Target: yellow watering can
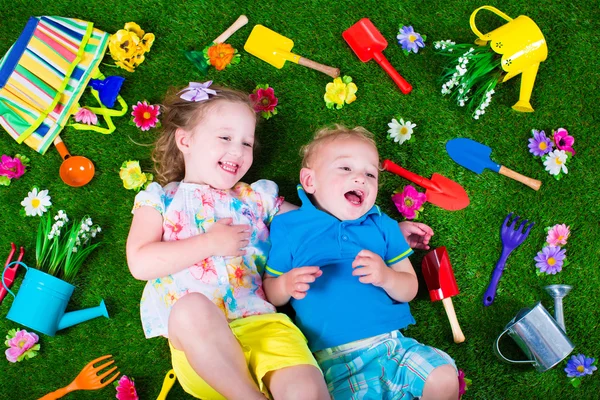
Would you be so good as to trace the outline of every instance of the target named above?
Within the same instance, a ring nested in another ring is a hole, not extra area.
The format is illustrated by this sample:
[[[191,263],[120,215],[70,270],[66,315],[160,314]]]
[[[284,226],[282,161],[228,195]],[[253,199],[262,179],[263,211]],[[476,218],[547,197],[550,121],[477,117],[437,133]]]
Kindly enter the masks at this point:
[[[514,19],[492,6],[481,6],[470,15],[470,25],[472,30],[478,37],[475,43],[483,46],[489,42],[491,48],[497,53],[502,55],[501,64],[503,70],[507,72],[502,82],[507,81],[518,74],[522,73],[519,101],[513,105],[513,109],[522,112],[534,112],[530,102],[530,98],[540,62],[545,61],[547,57],[547,48],[546,41],[541,31],[534,21],[528,17],[522,15]],[[489,10],[509,22],[486,34],[482,34],[475,25],[475,16],[482,9]]]

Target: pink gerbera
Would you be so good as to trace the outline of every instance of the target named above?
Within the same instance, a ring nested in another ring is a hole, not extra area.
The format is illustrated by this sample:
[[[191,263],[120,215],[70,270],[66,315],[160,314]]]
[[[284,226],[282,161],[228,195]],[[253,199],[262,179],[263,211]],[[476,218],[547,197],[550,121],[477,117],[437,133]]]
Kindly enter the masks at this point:
[[[256,113],[260,113],[263,118],[268,119],[277,114],[277,110],[278,100],[274,93],[274,89],[266,84],[262,85],[258,85],[253,92],[248,96],[253,104],[253,107]]]
[[[160,109],[159,105],[152,105],[147,103],[146,101],[142,102],[137,101],[139,102],[132,107],[132,111],[133,121],[137,127],[144,131],[148,130],[155,127],[158,122],[158,115],[160,115]]]
[[[24,174],[25,170],[25,166],[22,161],[22,160],[17,157],[13,158],[7,155],[2,155],[0,162],[0,176],[5,176],[11,179],[18,179]]]
[[[96,114],[90,110],[84,107],[81,107],[74,116],[76,122],[81,122],[88,125],[96,125],[98,122],[98,118]]]
[[[417,191],[412,185],[407,185],[401,193],[398,193],[392,196],[392,199],[398,210],[405,218],[410,219],[414,219],[416,216],[418,211],[426,200],[426,195]]]
[[[564,224],[557,224],[551,228],[548,232],[547,238],[546,240],[549,245],[554,246],[561,246],[566,245],[567,239],[570,235],[570,231],[569,227]]]
[[[553,138],[557,148],[571,153],[571,155],[575,155],[575,151],[572,147],[574,143],[574,137],[569,135],[568,131],[563,128],[559,128],[554,134]]]
[[[116,397],[119,400],[139,400],[133,379],[130,378],[125,375],[123,375],[119,380],[115,387],[117,392]]]

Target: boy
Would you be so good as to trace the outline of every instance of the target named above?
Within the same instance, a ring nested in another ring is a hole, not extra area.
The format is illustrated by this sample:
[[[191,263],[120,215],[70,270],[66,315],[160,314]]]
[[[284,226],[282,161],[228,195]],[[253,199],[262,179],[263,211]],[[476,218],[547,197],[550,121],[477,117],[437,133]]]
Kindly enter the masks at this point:
[[[444,352],[403,336],[398,330],[414,322],[407,303],[417,295],[418,283],[413,267],[407,257],[412,253],[396,222],[383,213],[374,205],[378,189],[379,156],[371,133],[360,127],[352,129],[337,126],[317,133],[313,141],[305,147],[298,192],[303,204],[300,209],[275,217],[271,226],[271,248],[264,285],[268,300],[278,307],[290,301],[296,313],[296,322],[308,339],[309,345],[324,373],[330,393],[334,399],[393,399],[418,397],[438,400],[458,398],[458,379],[453,360]]]

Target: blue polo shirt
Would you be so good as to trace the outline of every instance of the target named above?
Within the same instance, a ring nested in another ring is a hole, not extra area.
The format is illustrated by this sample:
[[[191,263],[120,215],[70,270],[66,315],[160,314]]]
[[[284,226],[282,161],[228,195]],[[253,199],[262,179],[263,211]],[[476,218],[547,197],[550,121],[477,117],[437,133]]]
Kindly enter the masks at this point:
[[[275,216],[270,227],[272,245],[267,263],[266,272],[273,276],[278,276],[295,268],[306,266],[320,266],[323,273],[312,285],[305,298],[301,300],[291,299],[291,303],[296,313],[296,323],[308,339],[309,346],[312,352],[404,328],[416,322],[410,312],[408,303],[401,303],[394,300],[381,288],[360,282],[359,277],[352,275],[352,263],[359,252],[365,248],[377,254],[389,265],[395,264],[413,253],[406,242],[396,222],[375,206],[364,215],[356,220],[342,221],[331,215],[318,209],[313,205],[299,184],[298,193],[303,205],[299,209]]]

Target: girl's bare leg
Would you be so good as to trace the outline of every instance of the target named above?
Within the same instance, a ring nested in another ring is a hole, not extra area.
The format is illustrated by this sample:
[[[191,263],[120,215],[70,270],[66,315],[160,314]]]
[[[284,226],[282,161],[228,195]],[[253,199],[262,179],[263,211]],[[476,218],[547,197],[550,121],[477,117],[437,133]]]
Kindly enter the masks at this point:
[[[329,393],[323,376],[320,370],[314,366],[310,365],[298,365],[270,372],[265,376],[264,381],[266,385],[269,389],[275,400],[328,400],[331,398]]]
[[[252,400],[265,398],[251,377],[242,348],[230,329],[228,322],[219,308],[201,293],[190,293],[178,300],[173,307],[170,314],[168,328],[170,341],[174,348],[184,352],[188,361],[197,374],[215,390],[228,399]]]

